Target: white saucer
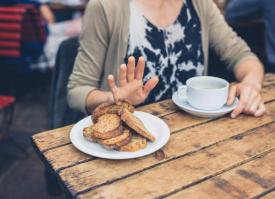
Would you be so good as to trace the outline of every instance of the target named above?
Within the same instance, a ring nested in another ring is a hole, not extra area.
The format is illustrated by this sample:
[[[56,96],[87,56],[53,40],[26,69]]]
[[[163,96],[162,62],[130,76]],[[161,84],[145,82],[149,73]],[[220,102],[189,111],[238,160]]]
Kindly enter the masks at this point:
[[[177,94],[178,93],[174,93],[172,97],[172,100],[178,107],[186,112],[199,117],[205,117],[209,118],[218,117],[226,114],[234,110],[237,106],[238,102],[238,98],[235,99],[233,104],[231,106],[225,105],[221,108],[216,110],[213,110],[209,111],[197,109],[193,107],[188,103],[186,99],[179,98]]]

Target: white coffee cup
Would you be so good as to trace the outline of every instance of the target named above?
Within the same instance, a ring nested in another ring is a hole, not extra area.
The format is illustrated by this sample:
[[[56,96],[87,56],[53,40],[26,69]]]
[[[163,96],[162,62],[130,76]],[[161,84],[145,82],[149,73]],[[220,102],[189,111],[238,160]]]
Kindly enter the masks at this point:
[[[209,76],[197,76],[199,77],[194,77],[189,79],[186,81],[186,85],[179,87],[177,94],[180,99],[184,99],[188,101],[189,104],[193,107],[197,109],[206,110],[216,110],[224,106],[226,103],[228,97],[229,83],[225,80],[220,78]]]

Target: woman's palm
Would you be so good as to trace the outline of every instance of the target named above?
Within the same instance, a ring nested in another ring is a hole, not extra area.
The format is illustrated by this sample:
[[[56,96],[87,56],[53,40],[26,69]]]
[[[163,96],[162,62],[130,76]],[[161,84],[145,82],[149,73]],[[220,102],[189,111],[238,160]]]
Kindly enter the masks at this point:
[[[144,86],[143,81],[143,79],[145,62],[143,58],[141,57],[140,57],[136,66],[135,68],[135,58],[131,56],[128,60],[128,65],[123,64],[120,66],[119,79],[119,86],[116,85],[115,82],[114,78],[111,74],[108,78],[108,82],[114,97],[115,102],[118,102],[122,100],[126,100],[130,102],[131,104],[136,105],[137,105],[143,102],[148,96],[151,90],[157,85],[158,81],[158,77],[154,77],[149,80]]]

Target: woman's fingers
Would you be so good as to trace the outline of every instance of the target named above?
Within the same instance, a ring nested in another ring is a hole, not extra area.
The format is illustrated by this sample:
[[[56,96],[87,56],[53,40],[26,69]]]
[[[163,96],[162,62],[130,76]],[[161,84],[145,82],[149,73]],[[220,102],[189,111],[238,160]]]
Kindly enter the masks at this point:
[[[120,66],[119,81],[121,87],[122,87],[126,85],[127,83],[127,68],[125,64],[123,64]]]
[[[134,80],[135,76],[135,58],[132,56],[128,58],[127,71],[127,78],[128,82],[130,82]]]
[[[227,105],[229,105],[229,106],[233,104],[234,101],[236,96],[237,96],[237,85],[231,85],[229,89],[229,93],[227,101]]]
[[[114,100],[116,103],[120,101],[119,94],[117,91],[118,89],[116,85],[115,80],[113,75],[109,75],[108,78],[108,83],[110,88],[113,95]]]
[[[259,101],[259,99],[261,100],[260,94],[254,90],[250,88],[250,89],[248,88],[246,92],[249,92],[249,97],[247,101],[246,105],[244,109],[245,112],[249,113],[249,108],[250,110],[251,105],[255,103],[255,101]]]
[[[144,86],[143,89],[145,96],[148,96],[152,89],[155,88],[155,87],[157,84],[159,80],[160,79],[156,76],[155,76],[149,80],[148,81]]]
[[[260,105],[262,102],[261,97],[259,96],[255,97],[254,97],[252,101],[251,103],[250,101],[250,105],[249,103],[247,108],[245,108],[245,112],[251,114],[253,114],[254,115],[258,109]]]
[[[264,103],[261,103],[258,108],[259,109],[255,112],[254,116],[256,117],[259,117],[263,115],[265,113],[266,109]]]
[[[115,91],[116,87],[116,85],[115,80],[113,75],[108,75],[108,83],[110,88],[112,92]]]
[[[143,57],[139,57],[135,73],[136,74],[135,76],[137,80],[142,80],[143,78],[145,65],[145,61]]]
[[[237,106],[233,112],[231,113],[231,117],[234,118],[235,118],[241,113],[242,113],[247,104],[247,101],[248,103],[250,93],[248,92],[246,92],[245,88],[242,93],[242,90],[240,93],[240,100]]]

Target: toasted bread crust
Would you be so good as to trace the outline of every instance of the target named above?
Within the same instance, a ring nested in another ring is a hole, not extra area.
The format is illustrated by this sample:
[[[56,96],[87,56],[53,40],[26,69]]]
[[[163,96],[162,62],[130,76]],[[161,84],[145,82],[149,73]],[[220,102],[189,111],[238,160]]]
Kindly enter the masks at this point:
[[[89,141],[93,142],[97,142],[100,140],[94,136],[94,133],[92,129],[92,126],[90,126],[83,129],[83,136]]]
[[[106,114],[118,114],[119,110],[123,107],[123,108],[127,108],[130,112],[134,112],[134,108],[129,102],[125,101],[123,101],[118,104],[112,103],[104,103],[98,106],[94,111],[92,115],[92,118],[94,123],[97,122],[98,118],[103,115]]]
[[[104,148],[109,149],[118,149],[123,146],[126,145],[131,142],[132,138],[131,134],[129,134],[129,136],[125,138],[125,139],[118,142],[114,144],[110,145],[106,145],[101,143]]]
[[[108,139],[118,136],[122,134],[122,126],[119,126],[119,127],[111,131],[105,132],[103,133],[98,131],[94,131],[93,134],[96,139]]]
[[[128,129],[124,129],[122,134],[120,135],[109,139],[101,140],[101,144],[108,145],[113,145],[120,142],[124,140],[130,136],[130,133]]]
[[[95,142],[95,140],[93,138],[93,134],[91,126],[84,128],[83,131],[83,136],[89,141]]]
[[[122,108],[120,112],[121,118],[126,124],[138,134],[148,139],[153,142],[155,141],[155,137],[152,135],[150,133],[145,127],[142,122],[141,122],[139,118],[138,118],[129,111],[127,109],[123,108]]]
[[[96,108],[93,114],[93,120],[94,124],[89,127],[83,128],[83,136],[89,141],[99,143],[103,147],[110,150],[115,150],[127,152],[134,152],[144,148],[147,146],[147,139],[151,141],[155,141],[155,137],[148,131],[141,120],[133,114],[135,108],[127,102],[123,101],[116,104],[112,103],[106,103],[102,104]]]
[[[123,130],[120,117],[118,115],[114,114],[105,114],[98,118],[98,122],[96,123],[92,126],[93,136],[98,139],[109,139],[117,136],[122,134],[122,130]]]
[[[144,148],[147,146],[147,142],[146,139],[139,136],[132,136],[132,138],[131,142],[125,145],[120,147],[119,150],[119,151],[130,152],[134,152]]]
[[[93,133],[92,126],[90,126],[83,129],[83,134],[85,138],[89,141],[93,142],[97,142],[101,144],[104,148],[109,149],[117,149],[121,147],[122,146],[126,145],[131,142],[131,135],[128,129],[125,129],[121,135],[108,139],[102,140],[104,139],[99,139],[95,137],[94,137]]]

